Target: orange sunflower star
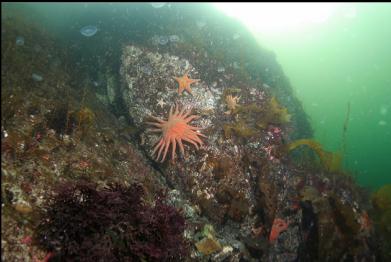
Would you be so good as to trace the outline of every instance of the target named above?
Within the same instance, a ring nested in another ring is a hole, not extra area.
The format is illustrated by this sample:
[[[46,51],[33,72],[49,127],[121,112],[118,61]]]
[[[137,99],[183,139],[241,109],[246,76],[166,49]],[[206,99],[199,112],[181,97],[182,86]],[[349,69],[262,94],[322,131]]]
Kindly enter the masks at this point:
[[[190,79],[188,76],[189,71],[188,69],[182,77],[174,77],[174,79],[178,82],[179,86],[178,90],[178,94],[183,94],[181,93],[185,90],[191,94],[192,94],[192,88],[191,90],[190,84],[200,81],[200,79]]]
[[[170,145],[172,145],[172,159],[174,162],[175,156],[176,147],[177,143],[183,156],[184,154],[184,149],[182,141],[186,141],[194,145],[198,149],[203,143],[199,136],[206,137],[206,136],[198,132],[201,128],[188,125],[188,123],[195,119],[200,117],[196,115],[190,115],[192,109],[187,109],[183,108],[179,111],[178,105],[175,106],[175,111],[173,111],[173,106],[171,106],[167,122],[166,121],[153,116],[151,117],[158,122],[146,122],[158,128],[149,129],[153,132],[162,132],[161,138],[155,146],[153,150],[152,157],[157,151],[156,161],[158,161],[162,153],[163,153],[160,163],[165,160]]]

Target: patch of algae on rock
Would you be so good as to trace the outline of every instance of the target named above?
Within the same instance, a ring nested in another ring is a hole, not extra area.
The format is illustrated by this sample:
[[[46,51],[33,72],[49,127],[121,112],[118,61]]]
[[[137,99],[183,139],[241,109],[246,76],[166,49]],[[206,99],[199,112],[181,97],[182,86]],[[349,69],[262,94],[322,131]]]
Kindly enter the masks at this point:
[[[291,115],[288,112],[287,108],[281,106],[275,97],[273,95],[264,107],[256,104],[256,103],[237,105],[229,111],[232,115],[238,114],[237,120],[230,124],[226,124],[223,126],[225,138],[230,138],[233,133],[241,137],[250,137],[256,135],[260,131],[267,128],[271,124],[275,124],[279,125],[289,123],[291,119]],[[230,89],[228,93],[232,93],[236,89]]]
[[[372,195],[372,203],[374,207],[375,211],[375,222],[378,226],[379,229],[385,240],[382,249],[387,250],[391,250],[391,192],[391,184],[387,184],[381,188]],[[391,257],[391,253],[388,253],[388,257]]]
[[[379,209],[384,210],[384,211],[388,209],[389,211],[391,208],[391,184],[387,184],[374,193],[372,197],[372,202],[375,208]]]
[[[287,151],[289,152],[293,150],[302,145],[306,145],[312,149],[318,155],[321,162],[324,168],[329,171],[332,172],[341,170],[342,156],[343,155],[339,152],[329,152],[325,151],[322,147],[321,144],[314,140],[310,139],[299,139],[301,140],[296,140],[290,143],[286,146]]]
[[[215,232],[212,225],[205,225],[202,233],[205,237],[201,240],[195,244],[196,247],[198,251],[207,256],[208,255],[213,253],[217,251],[221,251],[222,247],[218,240],[215,237]]]

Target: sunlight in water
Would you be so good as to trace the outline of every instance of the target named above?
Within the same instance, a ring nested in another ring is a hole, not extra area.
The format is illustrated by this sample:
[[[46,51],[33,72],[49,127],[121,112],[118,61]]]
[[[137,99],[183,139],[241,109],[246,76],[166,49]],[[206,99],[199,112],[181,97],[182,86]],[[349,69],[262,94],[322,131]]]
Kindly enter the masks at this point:
[[[272,33],[276,33],[302,29],[312,24],[323,23],[327,21],[333,13],[338,5],[338,3],[215,3],[215,6],[227,14],[240,20],[256,33],[263,33],[267,32]]]

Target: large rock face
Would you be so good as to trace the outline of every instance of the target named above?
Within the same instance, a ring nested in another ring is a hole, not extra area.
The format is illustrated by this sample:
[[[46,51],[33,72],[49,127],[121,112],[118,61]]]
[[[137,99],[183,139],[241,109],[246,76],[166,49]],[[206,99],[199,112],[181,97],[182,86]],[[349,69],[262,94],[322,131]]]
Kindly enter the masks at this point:
[[[218,220],[222,220],[225,214],[229,214],[239,221],[248,212],[249,204],[249,182],[242,169],[231,163],[240,162],[240,153],[237,145],[225,139],[222,127],[224,123],[223,118],[232,118],[223,113],[227,110],[222,97],[224,90],[221,86],[202,80],[202,74],[189,61],[167,53],[162,54],[145,50],[134,46],[126,46],[123,50],[121,73],[123,79],[122,94],[134,123],[145,131],[142,135],[142,141],[150,156],[154,144],[158,142],[159,136],[148,132],[144,124],[148,117],[153,115],[166,120],[170,107],[177,103],[183,106],[191,106],[193,114],[201,116],[198,120],[194,120],[191,124],[202,128],[202,133],[207,136],[204,140],[205,144],[200,150],[196,151],[194,146],[189,143],[184,143],[185,147],[186,157],[180,155],[175,164],[166,162],[161,166],[165,171],[169,180],[180,188],[184,188],[189,195],[201,200],[203,210]],[[184,92],[178,95],[178,83],[173,77],[183,75],[187,70],[192,78],[201,78],[200,82],[192,84],[192,94]],[[224,170],[217,181],[213,174],[214,169],[218,169],[217,165],[223,165]],[[225,189],[211,185],[222,183],[218,180],[226,180]],[[220,206],[215,197],[216,193],[225,204]],[[230,206],[235,202],[239,202],[245,205],[235,204],[236,208]],[[221,212],[214,212],[216,208],[222,208]],[[243,186],[244,191],[236,190]],[[164,103],[158,104],[161,99]]]
[[[249,236],[258,219],[271,226],[274,217],[269,215],[278,212],[276,202],[278,196],[282,201],[287,195],[282,191],[277,195],[273,189],[272,183],[284,183],[289,173],[273,155],[272,149],[280,144],[282,136],[285,132],[285,121],[266,120],[256,114],[267,115],[270,108],[271,96],[264,86],[251,86],[244,81],[231,81],[229,86],[223,79],[233,77],[224,73],[213,81],[203,79],[204,72],[194,67],[190,61],[171,54],[153,52],[134,46],[127,46],[123,48],[121,73],[123,82],[122,87],[123,98],[131,116],[138,127],[143,130],[141,137],[142,145],[150,156],[154,145],[160,136],[149,132],[145,123],[151,115],[166,119],[170,107],[176,103],[193,107],[193,113],[202,116],[191,124],[202,128],[204,144],[198,151],[189,143],[185,143],[186,157],[180,156],[174,163],[167,160],[162,164],[157,164],[171,185],[182,192],[197,205],[205,216],[217,225],[223,225],[228,221],[234,221],[240,229],[234,234]],[[192,95],[187,93],[177,94],[178,84],[173,77],[182,75],[189,70],[190,77],[202,79],[197,83],[192,84]],[[230,110],[226,101],[228,94],[239,97],[238,109]],[[259,218],[259,212],[262,208],[264,214]],[[165,104],[158,104],[159,100],[163,100]],[[265,168],[274,170],[266,173]],[[267,200],[270,196],[275,199]],[[264,183],[260,181],[263,176]]]
[[[197,54],[181,58],[172,53],[154,51],[133,45],[123,47],[121,61],[121,93],[130,117],[139,129],[141,146],[156,168],[162,173],[169,185],[190,201],[190,205],[201,212],[201,217],[195,216],[188,217],[193,226],[201,221],[207,221],[218,229],[219,239],[226,248],[237,247],[226,254],[224,250],[211,257],[217,261],[230,253],[232,257],[239,256],[264,258],[270,261],[293,261],[299,257],[315,258],[322,253],[318,243],[323,244],[333,238],[341,239],[347,236],[327,235],[318,236],[318,232],[323,232],[327,224],[336,227],[340,221],[336,218],[330,218],[330,214],[345,212],[342,216],[347,220],[360,215],[347,210],[340,202],[339,197],[351,195],[343,201],[353,201],[352,192],[346,187],[335,196],[331,191],[332,185],[326,174],[310,174],[316,178],[303,177],[303,171],[288,160],[283,150],[285,141],[290,140],[297,129],[298,122],[303,121],[296,115],[302,108],[296,108],[294,115],[278,102],[279,98],[274,96],[277,92],[273,86],[244,77],[238,68],[233,65],[227,68],[215,70],[215,61],[205,56],[202,64],[192,62],[197,60]],[[192,113],[201,117],[190,124],[201,128],[204,145],[198,150],[190,143],[184,143],[185,156],[181,155],[178,150],[175,162],[167,159],[162,163],[153,160],[152,152],[155,145],[160,140],[161,133],[149,132],[147,122],[151,121],[150,115],[167,121],[170,107],[176,104],[192,108]],[[182,76],[187,71],[192,78],[201,80],[191,85],[192,93],[178,93],[178,82],[173,78]],[[310,203],[300,206],[301,197],[307,201],[306,197],[311,191],[315,192],[310,198]],[[207,238],[215,246],[221,248],[213,235]],[[357,230],[357,223],[352,221],[352,230]],[[200,253],[194,253],[193,258],[200,259]],[[199,249],[206,240],[196,245]],[[302,234],[308,234],[304,240]],[[210,250],[204,250],[209,255]]]

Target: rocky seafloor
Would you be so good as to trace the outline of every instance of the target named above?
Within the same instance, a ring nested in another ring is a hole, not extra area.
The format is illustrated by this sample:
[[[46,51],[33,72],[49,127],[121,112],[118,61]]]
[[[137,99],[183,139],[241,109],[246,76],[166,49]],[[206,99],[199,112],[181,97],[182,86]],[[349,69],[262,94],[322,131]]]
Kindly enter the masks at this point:
[[[311,138],[312,132],[300,103],[293,95],[289,82],[271,52],[253,46],[243,32],[241,37],[233,32],[214,34],[222,25],[209,23],[206,30],[199,22],[192,26],[199,29],[199,37],[179,33],[179,40],[158,42],[155,35],[129,43],[122,42],[115,55],[104,55],[97,67],[100,84],[95,84],[86,76],[88,69],[72,66],[76,55],[70,57],[68,53],[81,51],[59,48],[48,33],[16,16],[2,20],[2,153],[2,261],[313,261],[377,261],[386,255],[381,255],[383,237],[376,230],[370,214],[373,208],[368,195],[341,166],[333,162],[335,155],[327,153],[307,139],[304,145],[314,145],[312,149],[292,152],[296,141]],[[199,149],[184,141],[184,155],[178,151],[174,162],[169,149],[165,162],[156,161],[153,149],[161,134],[150,132],[151,116],[166,120],[173,105],[191,108],[191,114],[199,116],[190,123],[200,129],[203,144]],[[200,81],[190,84],[192,92],[178,93],[178,82],[174,79],[185,74]],[[14,45],[19,34],[24,34],[26,45]],[[118,66],[116,71],[110,67],[114,58]],[[199,42],[209,33],[208,43]]]

